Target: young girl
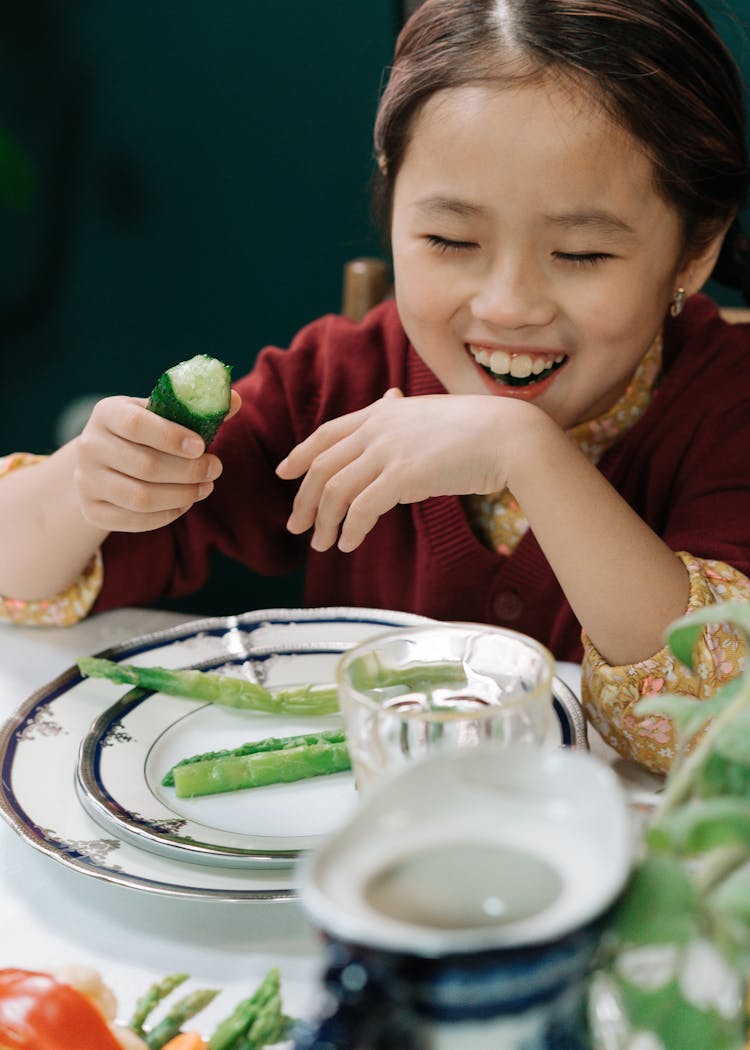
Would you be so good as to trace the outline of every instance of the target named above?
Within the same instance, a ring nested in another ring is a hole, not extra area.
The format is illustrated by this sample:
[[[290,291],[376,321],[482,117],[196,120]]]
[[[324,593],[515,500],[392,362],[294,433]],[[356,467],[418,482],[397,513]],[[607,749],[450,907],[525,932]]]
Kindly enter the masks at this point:
[[[288,350],[266,349],[233,394],[233,413],[208,453],[195,435],[147,411],[143,398],[115,397],[99,402],[81,436],[43,461],[21,455],[6,457],[0,493],[0,590],[4,617],[22,622],[72,620],[94,610],[186,593],[202,584],[213,547],[262,572],[286,572],[306,561],[306,602],[398,608],[436,617],[503,624],[538,637],[561,659],[584,659],[584,705],[593,724],[618,750],[657,770],[668,766],[673,740],[665,719],[635,719],[630,710],[641,694],[666,688],[704,697],[739,665],[739,643],[727,630],[706,631],[695,676],[676,665],[663,647],[664,629],[687,610],[733,596],[750,597],[750,338],[747,327],[726,325],[700,289],[712,272],[740,276],[742,239],[735,221],[748,181],[741,87],[733,62],[697,4],[689,0],[427,0],[402,31],[375,127],[380,202],[390,230],[396,298],[373,310],[360,326],[330,315],[301,331]]]

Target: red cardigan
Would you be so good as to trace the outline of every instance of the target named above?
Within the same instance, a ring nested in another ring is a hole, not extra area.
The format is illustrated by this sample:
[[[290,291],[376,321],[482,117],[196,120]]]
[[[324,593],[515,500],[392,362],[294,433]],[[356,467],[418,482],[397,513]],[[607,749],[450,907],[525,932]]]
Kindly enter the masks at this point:
[[[111,534],[104,546],[104,585],[94,610],[129,604],[145,604],[161,596],[186,594],[199,588],[208,574],[210,549],[217,548],[256,571],[269,574],[288,572],[306,563],[305,601],[310,606],[345,605],[399,609],[442,618],[503,624],[542,639],[559,659],[581,659],[580,627],[531,531],[508,557],[490,551],[473,535],[458,497],[439,497],[389,511],[354,553],[311,551],[308,537],[291,536],[285,528],[297,483],[283,482],[273,473],[276,464],[320,423],[369,404],[391,386],[400,386],[408,396],[444,391],[408,343],[391,301],[375,309],[360,326],[338,316],[327,316],[300,331],[288,350],[265,349],[251,372],[236,384],[243,398],[243,409],[222,427],[213,447],[225,467],[212,495],[169,527],[143,534]],[[647,411],[634,428],[601,459],[600,470],[636,511],[673,549],[724,561],[750,576],[750,327],[725,325],[709,298],[694,296],[681,316],[666,323],[663,378]]]

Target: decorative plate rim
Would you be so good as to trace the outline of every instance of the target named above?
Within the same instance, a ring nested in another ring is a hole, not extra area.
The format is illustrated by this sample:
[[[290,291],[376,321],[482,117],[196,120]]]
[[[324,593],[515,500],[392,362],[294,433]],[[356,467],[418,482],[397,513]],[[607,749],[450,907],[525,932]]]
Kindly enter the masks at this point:
[[[295,886],[265,886],[257,888],[214,888],[203,885],[183,885],[102,866],[88,856],[73,849],[63,839],[55,839],[53,830],[43,828],[28,818],[11,786],[10,773],[16,736],[29,721],[29,715],[44,704],[48,704],[82,679],[77,667],[72,665],[31,693],[0,726],[0,815],[16,834],[41,854],[70,869],[103,882],[168,897],[229,902],[256,900],[267,902],[290,902],[299,899]],[[250,633],[267,625],[283,627],[297,623],[336,622],[371,624],[376,629],[434,622],[428,617],[392,610],[338,606],[334,607],[261,609],[223,616],[202,617],[169,627],[132,636],[120,643],[97,651],[94,656],[109,659],[125,659],[154,648],[194,637],[199,634],[214,634],[218,637],[231,631],[251,629]],[[236,874],[245,877],[261,874],[267,876],[291,873],[291,869],[248,869]],[[196,882],[200,882],[199,873],[218,870],[204,865],[181,864],[196,870]],[[237,650],[237,655],[253,653],[253,647]],[[71,789],[79,805],[73,784],[74,771],[71,767]],[[124,845],[119,839],[113,848]],[[357,644],[346,640],[345,645]]]

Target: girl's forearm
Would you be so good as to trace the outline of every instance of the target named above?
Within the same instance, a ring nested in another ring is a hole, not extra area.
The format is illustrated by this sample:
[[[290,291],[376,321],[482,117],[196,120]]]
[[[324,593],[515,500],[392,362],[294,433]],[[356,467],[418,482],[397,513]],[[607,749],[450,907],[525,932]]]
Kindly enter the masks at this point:
[[[516,451],[508,486],[518,501],[573,610],[595,647],[611,665],[637,663],[662,649],[666,627],[686,610],[689,593],[688,571],[674,553],[634,511],[553,422],[536,427]]]
[[[25,600],[36,600],[52,597],[74,582],[107,535],[105,531],[89,524],[81,515],[73,483],[74,451],[71,443],[36,465],[18,469],[0,480],[0,595]]]

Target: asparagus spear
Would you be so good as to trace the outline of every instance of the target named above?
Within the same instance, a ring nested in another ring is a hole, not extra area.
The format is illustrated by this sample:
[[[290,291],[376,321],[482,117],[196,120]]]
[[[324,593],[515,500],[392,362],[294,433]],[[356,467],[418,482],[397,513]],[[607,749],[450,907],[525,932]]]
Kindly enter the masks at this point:
[[[217,1026],[209,1041],[209,1050],[233,1050],[235,1045],[248,1031],[262,1012],[271,1004],[277,1001],[280,1015],[280,971],[275,967],[270,970],[252,996],[238,1003],[232,1013]]]
[[[107,678],[117,683],[128,684],[172,695],[197,699],[235,708],[272,713],[315,715],[328,714],[338,709],[338,691],[335,685],[307,685],[272,693],[259,684],[231,676],[194,670],[139,667],[93,657],[85,657],[78,660],[79,671],[86,676]],[[392,695],[413,690],[428,690],[435,684],[465,684],[466,678],[462,665],[457,662],[412,665],[392,671],[384,669],[376,662],[373,666],[364,658],[353,666],[352,679],[356,688],[365,689],[375,687],[396,690]]]
[[[272,693],[261,685],[237,677],[193,670],[179,670],[154,667],[138,667],[93,657],[78,659],[79,670],[86,676],[106,678],[120,684],[128,684],[171,695],[191,698],[240,709],[273,713],[317,715],[328,714],[338,709],[338,694],[335,686],[304,686]]]
[[[185,765],[228,757],[241,757],[252,754],[274,751],[278,751],[321,743],[345,743],[345,733],[342,729],[326,731],[315,734],[309,734],[276,738],[272,737],[246,743],[235,748],[209,752],[188,757],[179,761],[166,773],[161,782],[162,786],[173,787],[175,783],[174,778],[174,770]]]
[[[350,756],[345,743],[324,743],[319,743],[238,756],[233,755],[176,766],[173,771],[176,793],[179,798],[194,797],[298,780],[351,769]]]
[[[161,1021],[143,1037],[150,1050],[160,1050],[166,1043],[180,1032],[182,1025],[210,1004],[220,991],[216,989],[199,989],[190,993],[178,1001]]]
[[[128,1023],[128,1027],[141,1037],[144,1033],[144,1024],[147,1018],[156,1006],[188,978],[189,974],[177,973],[165,977],[160,981],[153,983],[137,1001],[134,1010],[132,1017]]]
[[[269,997],[267,1002],[259,1008],[257,1015],[244,1034],[235,1042],[233,1050],[260,1050],[268,1044],[272,1044],[280,1040],[283,1027],[281,1004],[281,996],[279,992]]]

